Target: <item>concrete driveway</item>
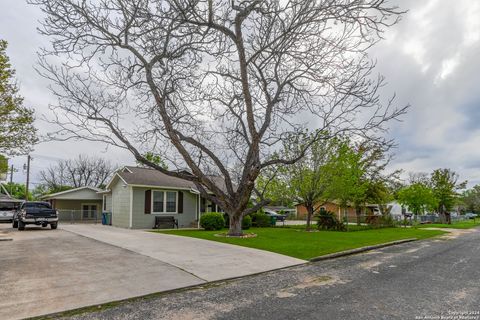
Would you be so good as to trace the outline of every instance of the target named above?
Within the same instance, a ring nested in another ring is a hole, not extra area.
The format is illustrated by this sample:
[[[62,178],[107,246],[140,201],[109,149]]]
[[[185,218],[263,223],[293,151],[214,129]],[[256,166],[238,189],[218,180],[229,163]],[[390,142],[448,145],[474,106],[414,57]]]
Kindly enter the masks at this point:
[[[10,225],[0,224],[0,233],[13,239],[12,241],[0,241],[0,319],[18,319],[77,308],[167,290],[204,283],[205,281],[185,271],[158,260],[65,231],[27,226],[26,231],[18,231],[10,228]]]
[[[279,268],[304,262],[304,261],[262,251],[201,240],[92,225],[66,225],[57,230],[28,226],[24,232],[12,229],[10,224],[0,224],[0,234],[6,239],[11,237],[12,241],[0,241],[0,319],[18,319],[62,311],[194,285],[202,284],[208,281],[229,278]]]
[[[105,243],[141,254],[179,268],[205,281],[214,281],[243,276],[305,263],[306,261],[270,252],[200,239],[149,232],[141,230],[132,230],[99,225],[88,225],[76,224],[60,226],[63,229]]]

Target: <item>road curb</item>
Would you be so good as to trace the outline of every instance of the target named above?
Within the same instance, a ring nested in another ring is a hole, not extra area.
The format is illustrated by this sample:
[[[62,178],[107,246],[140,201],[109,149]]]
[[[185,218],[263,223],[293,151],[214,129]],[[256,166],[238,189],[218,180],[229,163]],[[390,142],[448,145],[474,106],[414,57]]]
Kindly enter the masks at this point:
[[[419,240],[416,238],[409,238],[411,239],[406,239],[389,242],[376,245],[367,246],[359,248],[343,251],[316,257],[309,259],[310,262],[314,262],[333,259],[337,258],[351,255],[364,252],[395,245],[406,243]]]

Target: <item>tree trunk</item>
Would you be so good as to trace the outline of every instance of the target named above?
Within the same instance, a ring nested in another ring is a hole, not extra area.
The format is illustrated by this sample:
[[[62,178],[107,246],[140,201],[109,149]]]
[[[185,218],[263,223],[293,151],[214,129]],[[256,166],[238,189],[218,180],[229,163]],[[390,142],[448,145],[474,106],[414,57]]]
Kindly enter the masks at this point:
[[[443,213],[445,214],[446,222],[447,224],[451,224],[451,214],[448,212]]]
[[[241,236],[243,235],[242,228],[242,215],[240,214],[234,214],[229,216],[229,228],[228,235],[231,236]]]
[[[356,209],[356,213],[357,223],[358,227],[361,223],[360,219],[361,213],[361,207],[358,207],[357,205]]]
[[[313,205],[306,205],[307,213],[306,230],[306,231],[310,231],[311,229],[311,222],[314,212],[314,210]]]

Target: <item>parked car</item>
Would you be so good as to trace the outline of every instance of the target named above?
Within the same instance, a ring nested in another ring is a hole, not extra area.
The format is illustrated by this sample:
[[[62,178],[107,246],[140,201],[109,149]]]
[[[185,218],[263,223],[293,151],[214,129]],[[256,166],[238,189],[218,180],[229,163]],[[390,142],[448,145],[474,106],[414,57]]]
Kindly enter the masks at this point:
[[[13,222],[13,227],[19,230],[24,230],[26,225],[30,224],[41,225],[42,227],[46,227],[50,224],[51,229],[57,229],[58,223],[58,212],[50,206],[49,202],[23,202],[19,208],[15,212]]]
[[[475,219],[478,215],[474,213],[468,212],[470,213],[465,213],[465,217],[469,219]]]
[[[272,210],[266,209],[264,209],[265,214],[271,217],[275,217],[276,219],[276,221],[281,221],[281,222],[285,221],[286,217],[286,215],[283,215],[279,214]]]
[[[13,200],[7,199],[5,200],[0,200],[0,222],[12,222],[16,210],[21,202]]]

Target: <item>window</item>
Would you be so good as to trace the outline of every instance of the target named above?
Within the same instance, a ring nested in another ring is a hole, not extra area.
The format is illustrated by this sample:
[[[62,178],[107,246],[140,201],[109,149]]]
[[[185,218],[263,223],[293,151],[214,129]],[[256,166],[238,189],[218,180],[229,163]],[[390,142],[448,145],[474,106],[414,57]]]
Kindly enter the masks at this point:
[[[176,199],[177,193],[175,192],[166,192],[166,212],[176,212]]]
[[[177,191],[156,191],[152,191],[153,195],[152,200],[152,213],[177,213]]]
[[[97,217],[97,205],[89,204],[82,204],[82,213],[83,219],[93,219]]]
[[[164,212],[164,192],[162,191],[154,191],[153,194],[153,210],[151,210],[155,213],[160,213]]]
[[[33,209],[31,208],[40,209],[51,209],[51,208],[50,204],[46,203],[32,202],[28,203],[25,203],[23,206],[23,208],[28,208]]]

